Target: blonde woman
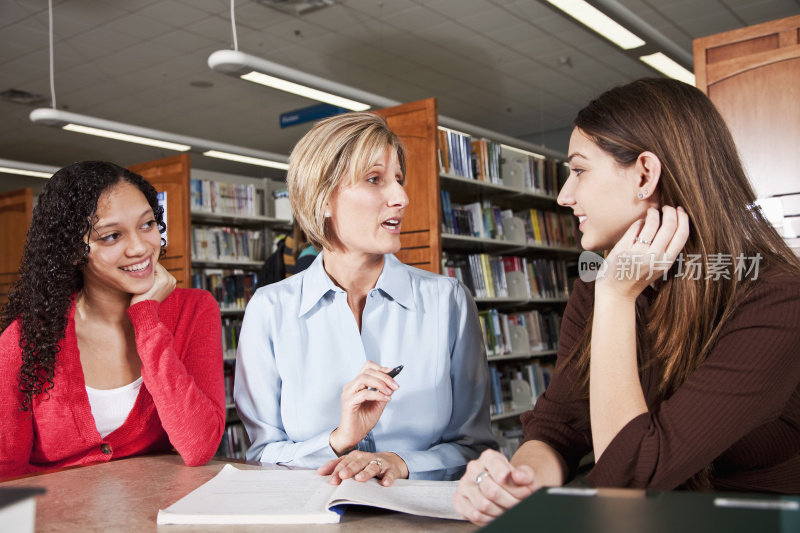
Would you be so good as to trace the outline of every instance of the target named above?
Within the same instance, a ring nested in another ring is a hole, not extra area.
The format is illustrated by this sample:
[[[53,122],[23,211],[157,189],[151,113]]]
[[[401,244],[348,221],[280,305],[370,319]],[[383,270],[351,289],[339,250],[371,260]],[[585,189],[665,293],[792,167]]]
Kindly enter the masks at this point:
[[[388,487],[396,478],[449,479],[460,477],[466,463],[494,444],[489,421],[487,369],[475,304],[458,282],[404,265],[392,255],[400,249],[400,232],[408,198],[404,189],[406,156],[399,140],[382,119],[370,113],[349,113],[322,121],[300,140],[291,155],[287,179],[294,218],[320,253],[308,270],[257,291],[248,305],[240,337],[234,397],[252,444],[246,455],[249,460],[317,468],[335,484],[350,477],[360,481],[378,477]],[[388,371],[402,365],[402,373],[391,378]]]
[[[556,375],[533,410],[522,416],[526,441],[510,461],[490,451],[470,464],[454,498],[455,507],[471,521],[483,525],[542,485],[561,485],[571,479],[582,456],[593,450],[596,462],[586,478],[596,486],[800,493],[800,365],[797,358],[800,342],[800,263],[760,212],[725,123],[708,98],[696,88],[670,79],[644,79],[607,91],[578,113],[569,148],[570,175],[557,200],[579,217],[583,248],[606,250],[607,274],[590,283],[577,282],[563,318]]]

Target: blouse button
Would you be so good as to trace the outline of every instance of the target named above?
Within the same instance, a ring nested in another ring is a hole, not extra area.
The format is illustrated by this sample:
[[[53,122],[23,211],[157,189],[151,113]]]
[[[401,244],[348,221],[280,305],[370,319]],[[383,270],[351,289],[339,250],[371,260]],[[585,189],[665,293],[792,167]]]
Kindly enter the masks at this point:
[[[101,445],[101,452],[106,455],[110,455],[112,452],[111,446],[109,444],[105,443]]]

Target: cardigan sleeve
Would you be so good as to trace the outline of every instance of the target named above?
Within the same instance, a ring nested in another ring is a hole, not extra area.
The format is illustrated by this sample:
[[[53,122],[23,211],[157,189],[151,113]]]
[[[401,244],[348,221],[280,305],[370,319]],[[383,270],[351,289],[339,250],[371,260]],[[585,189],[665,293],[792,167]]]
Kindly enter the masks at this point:
[[[174,335],[159,317],[159,312],[172,312],[169,307],[152,300],[137,303],[127,310],[133,324],[137,347],[142,363],[142,373],[144,384],[152,397],[163,427],[171,442],[186,464],[192,466],[206,463],[215,453],[224,432],[225,416],[225,399],[222,364],[221,331],[221,320],[218,306],[210,294],[203,291],[191,291],[195,297],[187,297],[174,312],[180,314]]]
[[[0,336],[0,478],[24,474],[30,472],[30,457],[33,445],[33,430],[32,411],[21,411],[23,397],[18,387],[19,373],[22,362],[19,344],[20,335],[19,328],[19,321],[14,321]]]
[[[718,341],[708,357],[670,398],[629,422],[614,438],[588,476],[589,481],[598,486],[646,487],[667,490],[678,487],[755,429],[767,423],[778,419],[800,382],[800,366],[797,362],[797,348],[800,344],[800,283],[788,276],[760,280],[723,328]]]
[[[562,456],[569,470],[567,479],[573,477],[581,458],[589,452],[592,448],[588,397],[584,397],[575,387],[579,376],[572,361],[568,364],[564,363],[574,346],[579,342],[591,314],[593,303],[594,283],[587,284],[580,280],[576,280],[562,319],[560,331],[556,370],[545,392],[537,399],[534,409],[522,415],[525,440],[538,440],[546,443]]]

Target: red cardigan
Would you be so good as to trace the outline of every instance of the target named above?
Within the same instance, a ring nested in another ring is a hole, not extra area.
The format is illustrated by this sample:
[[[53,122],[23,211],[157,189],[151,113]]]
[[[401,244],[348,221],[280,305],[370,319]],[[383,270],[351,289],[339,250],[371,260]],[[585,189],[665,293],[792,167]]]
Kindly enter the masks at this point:
[[[105,461],[148,452],[176,449],[188,466],[203,464],[213,456],[222,437],[225,421],[225,399],[222,364],[221,323],[218,305],[208,292],[194,289],[176,289],[160,304],[153,300],[140,302],[126,311],[133,325],[138,353],[141,359],[143,383],[131,412],[121,427],[103,439],[97,431],[88,398],[76,338],[73,303],[68,313],[68,324],[57,355],[53,389],[34,398],[32,411],[22,411],[18,380],[21,359],[19,321],[12,323],[0,337],[0,478],[51,468]]]

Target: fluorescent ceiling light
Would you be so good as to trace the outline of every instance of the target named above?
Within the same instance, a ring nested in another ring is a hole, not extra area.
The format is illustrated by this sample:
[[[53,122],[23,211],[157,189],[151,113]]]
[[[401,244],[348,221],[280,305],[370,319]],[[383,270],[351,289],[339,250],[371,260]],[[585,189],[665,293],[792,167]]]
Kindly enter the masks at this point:
[[[370,109],[370,105],[298,84],[255,71],[240,76],[242,79],[301,96],[307,98],[316,100],[353,111],[364,111]]]
[[[551,4],[606,38],[626,50],[637,48],[644,45],[645,41],[640,38],[593,6],[582,0],[546,0]]]
[[[669,77],[694,86],[696,85],[695,75],[661,52],[639,57],[640,60]]]
[[[235,161],[261,166],[286,170],[288,170],[289,165],[286,163],[282,163],[259,158],[241,155],[214,150],[203,152],[203,155],[210,157]]]
[[[70,131],[97,135],[123,141],[143,144],[178,151],[192,151],[219,158],[221,155],[210,155],[211,153],[228,155],[225,159],[262,166],[285,169],[289,158],[284,155],[182,135],[137,126],[50,108],[38,108],[29,113],[31,121],[38,124],[57,127]]]
[[[62,129],[69,131],[93,135],[128,142],[141,144],[178,151],[187,151],[191,149],[189,145],[174,143],[133,135],[107,130],[70,123],[62,126]]]
[[[4,173],[44,178],[49,178],[60,168],[19,161],[4,159],[0,159],[0,173]]]
[[[375,107],[389,107],[396,105],[395,101],[358,89],[291,68],[265,59],[235,50],[219,50],[211,54],[208,59],[208,65],[212,70],[260,84],[355,111],[362,111]]]

